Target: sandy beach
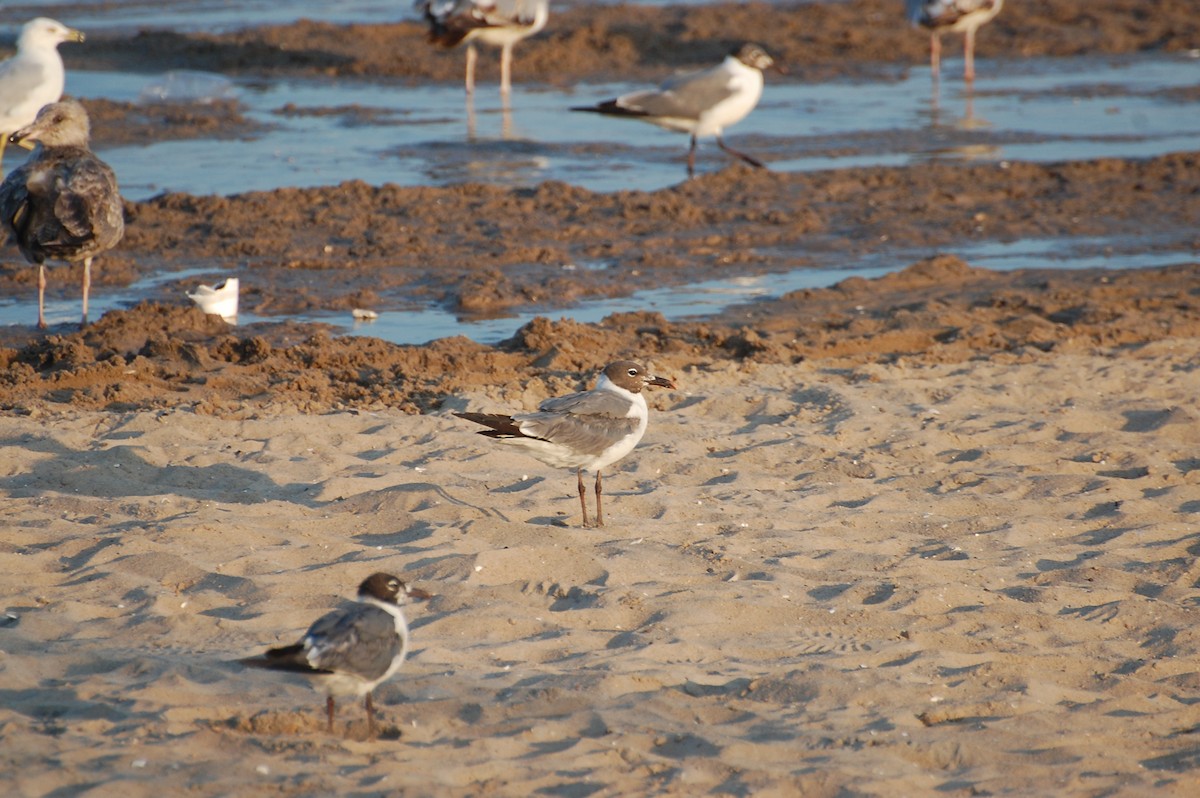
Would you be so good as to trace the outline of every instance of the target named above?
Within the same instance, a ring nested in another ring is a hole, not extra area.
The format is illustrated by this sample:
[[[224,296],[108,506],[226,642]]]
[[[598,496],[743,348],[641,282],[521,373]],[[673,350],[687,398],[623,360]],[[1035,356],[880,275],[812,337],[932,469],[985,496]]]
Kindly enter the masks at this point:
[[[33,427],[25,417],[0,418],[6,458],[1,485],[6,511],[3,735],[11,795],[497,794],[502,795],[1189,794],[1197,786],[1195,593],[1200,433],[1200,339],[1165,339],[1136,349],[935,363],[913,360],[837,368],[817,360],[792,365],[718,364],[680,369],[678,392],[656,393],[647,440],[608,480],[608,527],[579,529],[571,476],[498,450],[444,412],[413,416],[384,410],[313,413],[257,411],[217,416],[186,408],[126,413],[71,410]],[[374,570],[394,571],[438,596],[411,612],[416,651],[400,676],[377,691],[385,733],[366,742],[361,707],[340,707],[349,737],[324,733],[321,698],[297,679],[244,670],[229,661],[291,640]],[[492,405],[521,393],[482,390],[453,396],[445,409]]]
[[[96,275],[100,293],[159,272],[236,267],[254,278],[243,307],[263,314],[369,305],[390,290],[470,316],[726,277],[919,250],[880,279],[854,278],[683,320],[637,311],[589,325],[548,313],[494,346],[455,336],[412,347],[287,321],[232,326],[185,303],[153,298],[76,328],[0,327],[0,794],[25,797],[308,796],[1191,796],[1200,793],[1200,259],[1196,260],[1200,186],[1196,152],[1051,163],[937,163],[788,174],[733,165],[661,191],[593,192],[557,181],[534,188],[344,184],[213,197],[171,193],[127,205],[128,235]],[[682,35],[702,60],[726,45],[714,31],[732,17],[813,77],[920,65],[928,41],[906,29],[857,48],[843,37],[851,11],[897,15],[896,3],[861,0],[823,8],[800,34],[785,10],[759,3],[706,6],[680,31],[681,8],[639,9],[636,27],[618,28],[621,11],[576,5],[519,56],[527,75],[561,60],[564,78],[604,78],[627,55],[638,77],[685,64],[661,40]],[[307,22],[219,35],[148,33],[106,38],[71,56],[93,69],[198,65],[234,75],[385,75],[456,82],[462,62],[392,45],[396,36],[420,42],[415,23],[373,32]],[[649,391],[650,427],[639,448],[605,474],[605,528],[581,528],[574,475],[494,445],[453,412],[534,409],[542,399],[587,387],[607,361],[628,355],[675,379],[678,389]],[[375,691],[382,733],[369,740],[362,706],[341,701],[334,734],[324,730],[324,698],[300,678],[244,668],[236,660],[291,642],[374,571],[390,571],[435,597],[408,609],[414,647],[402,671]],[[1195,9],[1174,1],[1148,19],[1124,0],[1101,3],[1086,26],[1076,3],[1053,0],[1018,24],[1004,15],[979,40],[990,59],[1194,48]],[[956,242],[1124,236],[1180,258],[1174,266],[1123,269],[1129,251],[1110,251],[1110,268],[987,270],[941,251]],[[145,110],[91,100],[103,137],[238,134],[236,102],[147,121]],[[31,295],[37,271],[7,254],[0,295]],[[620,269],[563,271],[600,252]],[[51,291],[76,290],[77,270],[56,268]]]

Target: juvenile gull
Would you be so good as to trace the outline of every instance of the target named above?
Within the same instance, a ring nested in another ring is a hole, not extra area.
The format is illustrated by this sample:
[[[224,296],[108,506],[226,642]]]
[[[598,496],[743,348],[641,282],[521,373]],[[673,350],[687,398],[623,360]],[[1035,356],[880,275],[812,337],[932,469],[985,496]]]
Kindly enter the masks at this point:
[[[416,0],[415,6],[430,24],[429,41],[449,48],[467,42],[465,87],[468,94],[474,92],[474,74],[477,57],[475,42],[501,47],[501,95],[508,96],[511,91],[511,71],[512,51],[514,44],[544,29],[548,19],[549,0]]]
[[[575,107],[570,110],[634,118],[671,130],[689,133],[691,137],[687,163],[689,178],[694,174],[697,138],[714,136],[719,146],[727,152],[756,167],[765,166],[758,160],[727,146],[722,139],[723,130],[745,118],[757,105],[763,92],[763,70],[774,64],[774,60],[759,45],[747,43],[728,55],[721,64],[711,68],[677,76],[666,81],[656,90],[634,92],[591,106]]]
[[[974,80],[974,44],[977,29],[994,18],[1001,10],[1003,0],[906,0],[906,13],[910,22],[930,29],[930,61],[933,80],[938,81],[940,74],[941,34],[946,31],[964,34],[964,80],[970,85]]]
[[[57,48],[60,43],[68,41],[84,42],[84,34],[52,19],[40,17],[27,22],[23,27],[17,41],[17,51],[14,56],[0,64],[0,166],[9,135],[33,122],[42,107],[60,100],[64,89],[65,73],[63,62]]]
[[[601,374],[594,389],[542,401],[537,412],[511,415],[460,412],[454,415],[490,428],[477,433],[523,449],[528,454],[551,466],[575,469],[585,528],[590,525],[582,472],[595,471],[596,527],[603,526],[601,499],[602,491],[602,469],[627,455],[637,444],[645,433],[648,422],[648,409],[642,391],[645,386],[677,387],[671,379],[653,376],[639,363],[623,360],[608,365]]]
[[[25,163],[8,174],[0,186],[0,221],[28,262],[38,264],[38,328],[44,328],[45,260],[83,262],[82,314],[81,327],[87,324],[92,259],[115,246],[124,234],[123,205],[113,170],[88,149],[89,123],[85,109],[73,100],[46,105],[31,124],[12,133],[11,141],[33,140],[38,145]]]
[[[358,603],[353,607],[328,613],[312,624],[302,639],[297,644],[268,650],[262,656],[243,659],[240,663],[254,667],[300,673],[313,678],[326,692],[327,729],[333,731],[336,696],[363,697],[368,723],[368,735],[375,737],[375,725],[372,692],[380,684],[394,675],[404,662],[409,648],[409,631],[401,607],[411,599],[420,600],[431,598],[425,591],[408,587],[397,577],[384,573],[375,573],[360,584],[357,595]]]

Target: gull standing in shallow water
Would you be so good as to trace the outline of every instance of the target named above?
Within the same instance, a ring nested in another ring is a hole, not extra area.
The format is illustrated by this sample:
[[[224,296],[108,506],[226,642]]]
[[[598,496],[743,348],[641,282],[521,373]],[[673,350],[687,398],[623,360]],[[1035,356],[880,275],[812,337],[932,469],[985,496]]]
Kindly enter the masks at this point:
[[[17,42],[17,52],[12,58],[0,63],[0,165],[9,135],[33,122],[40,110],[46,105],[60,101],[64,89],[65,73],[63,62],[57,48],[59,44],[68,41],[84,42],[84,34],[52,19],[40,17],[25,23]]]
[[[514,44],[544,29],[548,19],[549,0],[416,0],[415,6],[430,24],[429,41],[449,48],[467,42],[465,87],[468,95],[474,92],[474,76],[477,57],[475,41],[501,47],[501,94],[506,97],[511,93],[511,73],[512,51]]]
[[[935,82],[939,80],[940,74],[941,34],[946,31],[964,34],[964,80],[968,85],[974,82],[974,48],[976,31],[979,27],[993,19],[1001,10],[1003,0],[906,0],[906,10],[909,21],[930,29],[930,60],[932,76]]]
[[[722,63],[709,69],[676,76],[663,83],[658,89],[630,93],[593,106],[575,107],[570,110],[640,119],[667,129],[691,134],[687,165],[689,178],[694,174],[697,137],[713,136],[722,149],[751,165],[762,168],[763,163],[726,145],[722,138],[723,129],[744,119],[757,106],[763,90],[763,70],[773,65],[774,61],[759,45],[747,43],[726,57]]]
[[[362,582],[358,589],[358,603],[350,608],[329,613],[314,622],[299,643],[266,651],[264,655],[240,660],[242,664],[260,668],[300,673],[315,679],[326,692],[327,729],[332,733],[335,710],[335,696],[351,695],[364,698],[369,737],[376,736],[372,692],[380,684],[395,674],[404,662],[409,648],[409,630],[400,606],[411,599],[420,600],[431,598],[425,591],[408,587],[398,578],[385,573],[375,573]]]
[[[89,150],[89,121],[84,107],[73,100],[45,105],[32,123],[12,134],[11,141],[36,141],[35,150],[25,163],[8,174],[0,186],[0,222],[28,261],[38,265],[38,328],[44,328],[45,260],[83,262],[82,312],[81,328],[87,324],[92,259],[115,246],[124,234],[123,204],[113,170]]]
[[[593,389],[543,401],[537,412],[511,415],[474,413],[453,413],[457,416],[490,428],[478,433],[521,449],[549,466],[576,469],[584,526],[590,526],[582,472],[595,471],[596,527],[604,526],[601,502],[603,469],[631,452],[643,436],[648,425],[648,409],[642,391],[645,386],[677,387],[671,379],[652,376],[640,363],[624,360],[612,363],[605,368]]]

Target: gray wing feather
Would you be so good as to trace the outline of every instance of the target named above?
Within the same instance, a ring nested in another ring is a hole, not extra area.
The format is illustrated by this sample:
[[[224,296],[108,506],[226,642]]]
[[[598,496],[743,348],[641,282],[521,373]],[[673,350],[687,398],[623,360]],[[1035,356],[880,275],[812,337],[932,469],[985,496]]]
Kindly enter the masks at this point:
[[[462,24],[474,27],[507,25],[515,22],[530,23],[534,20],[539,6],[545,4],[548,0],[415,0],[415,8],[432,19],[444,22],[457,18],[463,19]]]
[[[488,2],[479,2],[486,20],[493,25],[499,25],[508,24],[512,22],[531,23],[536,16],[538,6],[545,4],[547,0],[492,0]]]
[[[582,452],[597,454],[607,448],[615,441],[635,431],[639,425],[639,419],[626,417],[630,407],[628,400],[609,392],[583,392],[547,399],[539,405],[539,412],[513,415],[513,419],[523,434],[560,444]]]
[[[523,433],[527,435],[556,443],[585,454],[595,455],[636,430],[639,424],[637,420],[603,415],[566,415],[547,413],[533,413],[514,417]]]
[[[594,415],[621,418],[627,415],[631,406],[627,399],[608,391],[587,391],[551,398],[544,401],[539,405],[539,411],[546,413],[566,413],[578,415]],[[535,414],[513,415],[515,420],[521,420]]]
[[[914,23],[943,26],[951,25],[964,16],[975,11],[992,7],[997,0],[906,0],[906,12],[909,20]]]
[[[369,681],[385,674],[402,647],[402,641],[397,633],[393,616],[380,608],[365,604],[346,611],[330,613],[313,623],[304,639],[308,661],[314,669],[356,673]]]
[[[622,96],[616,101],[619,106],[644,113],[650,116],[695,119],[733,94],[728,74],[720,67],[700,72],[675,77],[663,83],[659,90],[638,92]]]
[[[11,60],[0,65],[0,114],[10,114],[13,107],[26,100],[29,94],[44,81],[44,70],[40,65],[22,60]],[[13,131],[3,131],[9,134]]]

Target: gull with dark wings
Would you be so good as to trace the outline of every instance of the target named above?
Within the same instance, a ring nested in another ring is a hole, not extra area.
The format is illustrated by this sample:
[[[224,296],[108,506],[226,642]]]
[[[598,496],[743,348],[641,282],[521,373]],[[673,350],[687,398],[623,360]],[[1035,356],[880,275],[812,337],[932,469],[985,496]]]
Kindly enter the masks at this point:
[[[428,41],[448,48],[455,47],[465,42],[467,46],[465,86],[468,95],[474,91],[474,78],[477,56],[475,42],[501,47],[501,94],[506,97],[511,93],[511,70],[513,46],[518,42],[539,32],[546,26],[549,14],[549,0],[417,0],[414,7],[423,14],[430,26]]]
[[[601,470],[630,453],[644,435],[648,424],[648,408],[641,390],[648,386],[677,388],[671,379],[650,375],[645,367],[634,361],[623,360],[607,365],[593,389],[545,400],[534,413],[496,414],[466,412],[453,414],[489,428],[477,433],[518,449],[548,465],[576,470],[584,526],[590,526],[583,471],[595,471],[596,527],[604,526],[601,502],[602,488]]]
[[[634,92],[591,106],[573,107],[573,111],[590,112],[645,121],[667,129],[691,134],[687,163],[688,177],[695,172],[695,154],[698,138],[713,136],[721,149],[755,167],[764,167],[761,161],[726,145],[722,137],[724,129],[742,120],[757,106],[763,91],[763,70],[773,65],[775,60],[758,45],[749,43],[741,46],[717,65],[708,69],[676,76],[663,83],[658,89]]]
[[[36,142],[35,150],[24,164],[10,172],[0,184],[0,223],[28,262],[38,264],[38,328],[44,328],[45,261],[83,262],[82,311],[81,327],[87,325],[92,259],[116,246],[124,235],[124,208],[113,170],[89,150],[89,119],[83,106],[73,101],[63,101],[45,106],[31,124],[12,133],[11,140]]]
[[[1001,10],[1004,0],[906,0],[906,14],[911,23],[930,29],[930,61],[933,80],[938,81],[940,76],[941,36],[944,32],[964,33],[964,79],[967,84],[972,84],[975,78],[974,61],[975,35],[979,27],[993,19]]]
[[[310,677],[326,692],[327,730],[333,732],[336,696],[364,697],[369,736],[375,736],[375,714],[372,697],[375,688],[395,674],[405,661],[409,648],[409,631],[401,606],[409,601],[432,598],[426,591],[407,586],[397,577],[384,573],[375,573],[362,582],[358,589],[358,603],[349,608],[328,613],[313,623],[300,641],[291,645],[270,649],[260,656],[243,659],[240,663],[253,667],[297,673]]]

